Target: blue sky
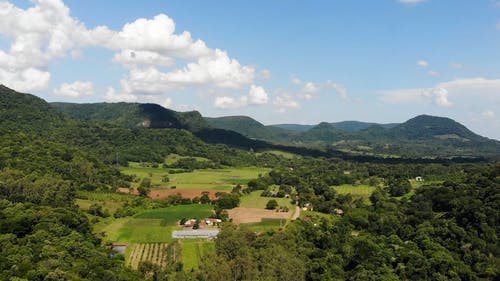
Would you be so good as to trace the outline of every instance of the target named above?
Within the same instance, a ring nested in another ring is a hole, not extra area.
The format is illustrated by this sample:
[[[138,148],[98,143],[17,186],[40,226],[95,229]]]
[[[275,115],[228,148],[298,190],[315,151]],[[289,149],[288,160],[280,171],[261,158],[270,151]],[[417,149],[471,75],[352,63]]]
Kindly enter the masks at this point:
[[[0,82],[19,90],[36,94],[50,101],[86,102],[117,101],[154,102],[178,110],[197,109],[205,116],[248,115],[266,124],[279,123],[296,123],[313,124],[323,121],[357,120],[379,122],[402,122],[419,114],[428,114],[450,117],[464,124],[477,133],[500,140],[500,1],[478,0],[284,1],[80,1],[38,0],[34,1],[0,1]]]

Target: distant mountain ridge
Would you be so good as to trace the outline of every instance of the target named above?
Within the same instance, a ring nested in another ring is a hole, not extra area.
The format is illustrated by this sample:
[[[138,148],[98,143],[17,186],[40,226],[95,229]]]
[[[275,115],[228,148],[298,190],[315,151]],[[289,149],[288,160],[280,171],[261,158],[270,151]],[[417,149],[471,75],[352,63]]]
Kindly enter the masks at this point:
[[[118,125],[129,127],[172,128],[189,130],[205,141],[243,147],[267,147],[269,142],[280,145],[312,147],[318,149],[330,149],[364,155],[396,155],[412,157],[433,157],[437,156],[450,157],[455,156],[500,155],[500,142],[477,135],[459,123],[449,118],[424,115],[420,115],[400,124],[395,123],[381,124],[371,122],[349,121],[331,123],[323,122],[317,125],[280,124],[267,126],[247,116],[203,117],[198,111],[186,112],[179,112],[164,108],[155,104],[123,103],[72,104],[64,103],[52,103],[52,106],[73,117],[81,120],[109,122]]]
[[[342,121],[340,122],[334,122],[329,124],[336,128],[349,132],[354,132],[366,129],[373,126],[380,126],[386,128],[391,128],[400,124],[398,123],[392,123],[384,124],[367,122],[355,121]],[[268,126],[276,127],[299,132],[305,132],[318,125],[293,124],[274,124]]]

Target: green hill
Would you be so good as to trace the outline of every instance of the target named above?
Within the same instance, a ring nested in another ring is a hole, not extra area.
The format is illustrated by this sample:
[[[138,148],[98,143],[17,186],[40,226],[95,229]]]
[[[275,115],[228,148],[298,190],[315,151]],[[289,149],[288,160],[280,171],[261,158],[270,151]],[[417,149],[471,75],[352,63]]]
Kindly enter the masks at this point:
[[[279,141],[288,140],[297,133],[286,129],[270,126],[266,126],[259,122],[249,117],[245,116],[226,116],[228,117],[210,118],[205,118],[206,121],[211,125],[216,128],[234,131],[251,138],[258,139],[274,141]]]
[[[349,132],[355,132],[367,129],[373,126],[379,126],[385,128],[392,128],[398,125],[397,123],[382,124],[376,123],[365,122],[355,121],[342,121],[340,122],[330,123],[332,126],[338,129]]]
[[[74,118],[84,121],[99,121],[129,128],[139,127],[154,128],[169,128],[198,130],[208,126],[199,113],[195,111],[189,112],[178,112],[168,109],[156,104],[122,103],[100,103],[86,104],[64,103],[51,103],[53,107],[69,115]]]
[[[400,138],[409,139],[423,140],[436,138],[445,140],[446,139],[455,139],[465,141],[486,141],[487,139],[474,133],[461,124],[449,118],[440,117],[425,115],[420,115],[409,120],[393,128],[388,131],[389,135]]]
[[[286,151],[300,151],[301,147],[318,149],[324,152],[337,150],[333,155],[339,155],[338,150],[357,155],[379,156],[430,157],[468,157],[479,156],[498,157],[500,153],[500,142],[482,137],[469,130],[464,126],[448,118],[420,115],[401,124],[380,124],[368,122],[350,121],[331,123],[323,122],[315,126],[287,124],[266,126],[248,116],[231,116],[215,118],[202,117],[198,111],[179,112],[164,108],[155,104],[121,103],[72,104],[64,103],[52,103],[53,107],[79,120],[85,121],[104,122],[116,126],[127,128],[186,129],[205,142],[223,144],[238,148],[259,150],[279,148]],[[318,155],[318,153],[305,149],[302,153]]]

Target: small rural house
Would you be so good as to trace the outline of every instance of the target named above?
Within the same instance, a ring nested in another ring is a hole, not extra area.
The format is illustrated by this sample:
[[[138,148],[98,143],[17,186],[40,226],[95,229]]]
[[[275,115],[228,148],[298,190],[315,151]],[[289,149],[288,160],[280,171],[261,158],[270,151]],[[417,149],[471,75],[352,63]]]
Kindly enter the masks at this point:
[[[219,223],[223,222],[222,221],[221,219],[210,218],[206,218],[208,219],[205,219],[205,224],[209,226],[216,225]]]

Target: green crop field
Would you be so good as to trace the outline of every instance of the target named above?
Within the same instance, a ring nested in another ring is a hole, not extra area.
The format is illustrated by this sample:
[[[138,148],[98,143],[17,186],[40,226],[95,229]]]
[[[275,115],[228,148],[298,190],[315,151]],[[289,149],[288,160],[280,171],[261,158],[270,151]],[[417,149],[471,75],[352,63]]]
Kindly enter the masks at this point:
[[[351,185],[345,184],[347,185],[333,186],[333,187],[337,192],[339,194],[350,194],[355,198],[363,198],[367,202],[369,197],[377,187],[365,185]]]
[[[180,239],[182,256],[183,268],[188,271],[194,268],[198,268],[202,257],[207,254],[215,252],[215,243],[204,239],[185,239],[181,240]]]
[[[176,227],[163,225],[161,219],[147,219],[125,218],[120,219],[117,219],[107,224],[101,224],[96,227],[96,232],[105,233],[104,240],[112,242],[146,243],[168,242],[172,240],[171,236],[172,230]]]
[[[263,191],[255,191],[247,195],[242,196],[240,206],[243,207],[254,208],[258,208],[265,209],[266,205],[269,200],[274,199],[277,201],[279,206],[287,206],[292,212],[294,207],[290,199],[286,198],[264,197],[259,196],[261,195]]]
[[[269,169],[263,168],[248,167],[236,168],[215,169],[197,170],[188,173],[168,174],[169,169],[145,167],[141,167],[136,163],[130,163],[129,167],[122,168],[122,172],[129,175],[135,175],[139,178],[151,178],[152,185],[160,189],[167,188],[174,186],[178,189],[192,189],[215,190],[231,190],[234,185],[239,184],[246,184],[249,180],[257,178],[259,174],[263,175],[270,171]],[[166,183],[162,182],[162,177],[168,176],[170,182]],[[139,183],[137,182],[132,185],[136,188]]]
[[[158,219],[162,220],[162,224],[167,225],[175,225],[177,221],[183,218],[196,218],[200,219],[204,218],[209,217],[212,213],[213,206],[207,205],[191,204],[193,205],[180,205],[157,209],[145,211],[138,214],[134,216],[134,219]]]
[[[111,218],[105,219],[95,225],[94,233],[105,233],[104,239],[107,241],[118,242],[145,243],[151,243],[168,242],[172,240],[171,235],[173,229],[177,228],[176,223],[183,218],[204,218],[210,216],[212,211],[212,206],[208,205],[202,205],[195,204],[191,205],[181,205],[158,209],[144,211],[132,217],[116,219]]]

